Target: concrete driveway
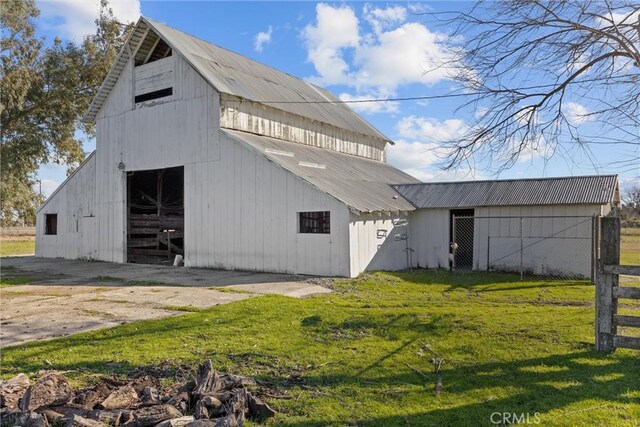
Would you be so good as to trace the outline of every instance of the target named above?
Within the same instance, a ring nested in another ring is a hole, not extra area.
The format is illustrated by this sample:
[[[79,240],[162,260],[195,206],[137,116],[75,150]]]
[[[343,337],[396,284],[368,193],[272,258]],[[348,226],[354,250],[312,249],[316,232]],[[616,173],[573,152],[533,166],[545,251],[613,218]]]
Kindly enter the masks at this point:
[[[25,276],[30,278],[28,285],[13,286],[0,289],[0,345],[5,347],[31,341],[69,335],[80,332],[110,327],[120,324],[139,320],[162,318],[267,294],[278,294],[297,298],[331,292],[328,288],[315,283],[328,283],[327,279],[311,279],[306,276],[197,269],[135,264],[122,264],[27,257],[12,257],[0,259],[2,267],[13,267],[5,275]]]

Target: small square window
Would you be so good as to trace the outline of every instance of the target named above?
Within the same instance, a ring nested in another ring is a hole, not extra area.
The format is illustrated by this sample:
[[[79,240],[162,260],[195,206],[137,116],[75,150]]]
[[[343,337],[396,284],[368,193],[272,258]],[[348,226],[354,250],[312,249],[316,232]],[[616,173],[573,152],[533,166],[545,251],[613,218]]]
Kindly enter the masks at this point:
[[[57,235],[57,214],[45,214],[45,235]]]
[[[299,212],[299,233],[322,234],[330,234],[330,211],[316,211],[314,212]]]

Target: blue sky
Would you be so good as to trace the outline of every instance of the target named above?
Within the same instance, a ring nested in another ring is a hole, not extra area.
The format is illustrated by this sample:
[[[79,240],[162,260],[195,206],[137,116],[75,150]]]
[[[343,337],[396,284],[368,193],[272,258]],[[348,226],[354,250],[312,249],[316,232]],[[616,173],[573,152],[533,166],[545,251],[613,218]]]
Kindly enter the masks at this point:
[[[447,10],[465,8],[469,4],[461,2],[343,2],[339,3],[291,2],[188,2],[123,0],[110,2],[115,14],[122,21],[136,20],[139,13],[326,88],[344,99],[362,99],[428,96],[448,93],[454,87],[444,71],[432,71],[429,65],[448,58],[446,27],[437,27],[420,13],[426,10]],[[623,187],[640,183],[640,166],[619,167],[619,162],[639,155],[637,147],[611,146],[592,146],[589,152],[579,149],[570,150],[567,154],[546,160],[536,153],[528,153],[511,168],[496,176],[479,163],[454,171],[442,172],[437,165],[442,153],[438,141],[457,135],[473,120],[473,111],[456,112],[460,99],[452,99],[361,104],[352,104],[367,120],[397,143],[388,152],[390,163],[425,181],[436,181],[618,173]],[[93,31],[93,21],[97,14],[97,1],[76,1],[71,2],[37,1],[41,9],[40,32],[48,39],[58,36],[64,39],[80,40],[84,34]],[[44,165],[39,172],[45,194],[49,194],[65,179],[66,166]],[[575,124],[593,133],[599,132],[584,116],[590,107],[579,99],[572,99],[569,107],[574,113]],[[94,141],[85,141],[85,152],[95,149]]]

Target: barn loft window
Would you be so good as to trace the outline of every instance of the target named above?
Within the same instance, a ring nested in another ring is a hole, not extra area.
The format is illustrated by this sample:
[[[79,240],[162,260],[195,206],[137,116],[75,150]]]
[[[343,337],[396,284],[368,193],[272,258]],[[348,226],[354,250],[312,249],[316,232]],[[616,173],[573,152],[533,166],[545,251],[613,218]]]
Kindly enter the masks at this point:
[[[45,214],[45,235],[57,235],[57,214]]]
[[[314,211],[312,212],[299,212],[299,233],[320,234],[330,234],[330,211]]]
[[[164,89],[158,90],[150,92],[135,96],[135,103],[139,103],[147,101],[153,100],[170,96],[174,93],[172,88],[166,88]]]

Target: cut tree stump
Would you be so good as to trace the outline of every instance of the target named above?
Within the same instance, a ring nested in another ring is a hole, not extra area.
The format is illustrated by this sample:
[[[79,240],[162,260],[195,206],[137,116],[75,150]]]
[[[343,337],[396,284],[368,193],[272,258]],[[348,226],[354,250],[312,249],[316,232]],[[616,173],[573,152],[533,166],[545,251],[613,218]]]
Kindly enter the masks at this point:
[[[250,393],[247,393],[247,397],[249,409],[249,414],[252,418],[265,419],[274,416],[276,413],[271,407],[260,399],[254,396]]]
[[[161,403],[158,390],[154,387],[147,386],[143,390],[141,394],[141,402],[140,406],[151,406],[156,405]]]
[[[138,394],[132,386],[124,386],[112,391],[106,399],[97,405],[97,409],[104,409],[108,410],[129,408],[138,403]]]
[[[183,415],[178,409],[173,406],[166,404],[160,405],[152,406],[131,411],[130,416],[131,418],[125,424],[126,426],[135,427],[146,427],[153,426],[167,420],[182,417]]]
[[[185,417],[181,417],[168,420],[162,422],[156,425],[155,427],[184,427],[195,420],[193,416],[183,416]]]
[[[104,424],[98,421],[86,418],[76,414],[71,414],[70,416],[65,418],[66,422],[65,421],[64,427],[104,427]]]
[[[105,400],[112,392],[112,388],[103,383],[100,383],[93,387],[89,389],[83,390],[77,393],[75,398],[74,403],[81,405],[88,409],[94,409],[96,406],[98,404]]]
[[[0,382],[0,407],[4,407],[8,408],[12,411],[18,409],[18,405],[23,396],[30,385],[30,380],[26,375],[22,373],[6,381]]]
[[[51,373],[46,375],[34,385],[28,388],[21,402],[20,407],[23,411],[31,411],[50,406],[63,405],[71,400],[73,396],[72,390],[66,378],[59,374]]]
[[[196,386],[192,393],[197,396],[202,396],[208,393],[215,392],[222,388],[222,384],[219,375],[213,368],[211,359],[208,359],[198,368],[196,380]]]

